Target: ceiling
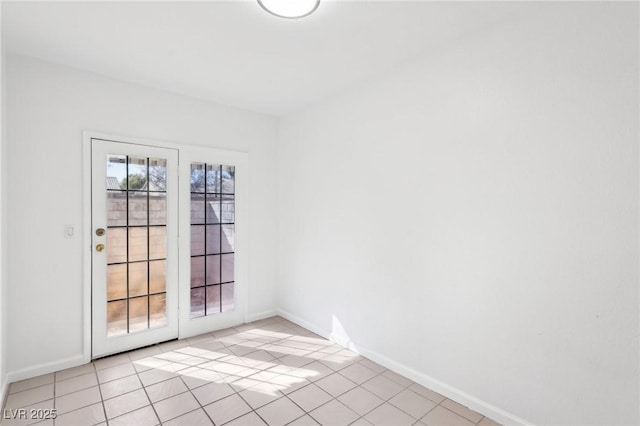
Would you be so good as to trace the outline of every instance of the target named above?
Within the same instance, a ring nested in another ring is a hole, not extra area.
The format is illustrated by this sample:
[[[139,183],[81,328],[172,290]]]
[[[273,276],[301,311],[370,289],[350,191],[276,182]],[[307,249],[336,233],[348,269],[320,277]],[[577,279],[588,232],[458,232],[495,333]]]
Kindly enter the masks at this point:
[[[282,116],[340,92],[359,82],[377,78],[400,64],[421,56],[443,44],[503,21],[514,19],[523,12],[522,3],[482,2],[324,1],[314,15],[298,20],[286,20],[266,14],[255,1],[237,0],[233,1],[185,2],[2,2],[2,33],[4,48],[10,51],[148,86],[276,116]]]

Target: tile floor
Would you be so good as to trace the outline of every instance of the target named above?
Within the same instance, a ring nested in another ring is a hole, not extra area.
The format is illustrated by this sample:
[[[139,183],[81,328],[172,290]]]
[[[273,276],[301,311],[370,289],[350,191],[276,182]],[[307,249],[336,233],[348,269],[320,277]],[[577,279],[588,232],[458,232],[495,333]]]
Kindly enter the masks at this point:
[[[169,342],[101,359],[86,365],[11,384],[5,410],[57,409],[57,419],[37,423],[41,425],[136,425],[217,425],[366,425],[491,426],[497,423],[352,352],[279,317],[268,319],[183,340]],[[37,421],[4,419],[1,425],[32,424]]]

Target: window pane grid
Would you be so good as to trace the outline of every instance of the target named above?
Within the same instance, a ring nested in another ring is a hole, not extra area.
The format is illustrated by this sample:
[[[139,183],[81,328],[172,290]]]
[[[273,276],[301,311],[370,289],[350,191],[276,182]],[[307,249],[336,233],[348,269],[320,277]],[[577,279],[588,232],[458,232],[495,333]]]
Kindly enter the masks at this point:
[[[109,225],[108,228],[111,229],[120,229],[139,228],[163,228],[167,226],[165,225],[156,225],[151,224],[147,225]]]
[[[149,261],[145,259],[145,260],[134,261],[126,262],[128,261],[120,262],[112,262],[107,264],[108,266],[115,265],[133,264],[140,263],[144,263]],[[168,259],[164,258],[157,258],[159,259],[153,258],[155,259],[149,259],[152,261],[164,261]]]
[[[127,156],[107,155],[107,197],[108,201],[107,248],[107,268],[115,268],[108,277],[113,279],[113,283],[108,282],[107,307],[108,336],[120,335],[166,325],[166,159],[138,158]],[[117,176],[109,175],[110,171]]]
[[[233,196],[236,194],[232,193],[228,193],[222,192],[223,193],[217,192],[207,192],[206,194],[210,195],[225,196]],[[202,195],[206,193],[192,191],[191,194],[194,195]],[[118,190],[113,190],[116,191]]]
[[[225,281],[227,282],[223,282],[214,284],[210,284],[193,286],[192,285],[191,289],[202,288],[209,286],[219,285],[232,284],[236,281]],[[115,300],[121,300],[119,299],[112,299]]]
[[[115,188],[107,188],[106,191],[109,192],[137,192],[141,191],[148,192],[152,194],[166,194],[166,190],[153,190],[129,189],[123,188],[119,189]]]
[[[155,295],[161,295],[166,294],[165,290],[160,292],[152,292],[148,294],[143,294],[135,296],[129,297],[125,297],[119,298],[109,299],[108,303],[114,302],[123,301],[144,297]],[[227,284],[229,283],[224,283]]]
[[[190,256],[193,258],[204,257],[216,256],[228,254],[234,254],[234,252],[221,252],[223,253],[207,254],[202,254],[194,255]],[[133,263],[135,262],[130,262]]]
[[[235,216],[235,168],[230,166],[201,163],[192,163],[191,168],[191,309],[191,318],[205,316],[233,309],[233,300],[234,288],[233,271]]]

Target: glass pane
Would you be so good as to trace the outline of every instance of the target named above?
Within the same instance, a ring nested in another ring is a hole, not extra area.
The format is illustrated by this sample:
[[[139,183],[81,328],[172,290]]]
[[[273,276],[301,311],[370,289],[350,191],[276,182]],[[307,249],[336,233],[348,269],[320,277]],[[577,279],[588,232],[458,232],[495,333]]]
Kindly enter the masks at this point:
[[[127,264],[119,264],[115,265],[107,265],[107,300],[121,299],[127,296]]]
[[[224,223],[235,223],[235,201],[234,196],[230,195],[225,195],[222,200],[221,205],[221,221]]]
[[[128,228],[129,238],[129,261],[147,260],[147,228]]]
[[[149,259],[161,259],[166,258],[166,226],[158,226],[156,227],[149,227]]]
[[[235,249],[235,225],[222,225],[222,235],[221,246],[222,252],[233,252]]]
[[[206,286],[206,305],[207,303],[206,311],[207,315],[214,313],[220,313],[220,285],[215,285],[213,286]]]
[[[111,154],[107,155],[106,186],[106,190],[113,190],[126,189],[126,156],[122,155],[114,155]]]
[[[206,284],[216,284],[220,283],[220,255],[215,255],[213,256],[206,256]]]
[[[206,187],[207,185],[206,192],[209,193],[220,193],[220,165],[213,165],[207,164],[206,169]]]
[[[147,225],[147,216],[148,212],[147,203],[147,192],[139,192],[133,191],[129,193],[129,226],[142,226]]]
[[[205,165],[202,163],[191,163],[191,192],[197,192],[204,193],[205,189]]]
[[[204,309],[205,289],[204,287],[200,287],[202,288],[191,289],[191,318],[202,316],[204,316]]]
[[[223,164],[221,173],[222,179],[222,193],[233,194],[235,189],[235,166],[224,166]]]
[[[205,257],[195,257],[191,259],[191,287],[203,286],[205,283],[205,274],[204,270],[205,266]]]
[[[147,158],[141,158],[129,157],[127,185],[127,190],[148,190],[147,181]]]
[[[166,193],[149,193],[149,225],[166,225],[166,219],[167,215],[166,208]]]
[[[127,193],[124,191],[107,191],[106,210],[107,208],[107,226],[126,226],[126,219],[127,221],[126,213]]]
[[[206,222],[210,224],[220,223],[220,195],[211,195],[207,194],[206,199]]]
[[[216,254],[220,252],[220,225],[207,225],[206,234],[206,250],[207,254]]]
[[[150,183],[149,188],[152,191],[166,191],[167,165],[166,159],[160,159],[150,158],[149,161],[149,179]]]
[[[126,228],[107,228],[107,241],[106,245],[107,257],[107,263],[112,263],[125,262],[127,259],[127,247]]]
[[[149,262],[149,292],[153,293],[166,292],[166,263],[165,259],[160,261],[155,261]]]
[[[107,336],[109,337],[128,333],[127,332],[127,320],[126,316],[127,314],[126,310],[127,304],[127,300],[121,301],[107,302]]]
[[[147,316],[148,308],[148,297],[144,296],[139,298],[129,299],[129,332],[144,330],[148,328]]]
[[[133,297],[147,294],[147,262],[141,262],[137,263],[129,263],[129,297]]]
[[[234,310],[234,282],[229,284],[222,284],[222,312],[225,312]]]
[[[222,257],[222,282],[234,281],[234,254],[223,254]]]
[[[167,184],[167,159],[107,155],[107,219],[108,225],[106,242],[107,248],[107,331],[109,336],[144,330],[150,326],[159,327],[167,324],[166,305],[166,275],[167,271],[166,252],[167,197],[165,192]],[[199,211],[200,223],[205,222],[205,165],[203,164],[193,172],[194,189],[200,188]],[[205,259],[201,259],[200,284],[205,285]],[[205,298],[203,287],[200,306],[204,312]],[[201,239],[204,253],[205,233],[202,225]],[[158,260],[148,261],[149,257]],[[129,299],[115,301],[119,298]],[[155,293],[148,297],[149,292]]]
[[[200,255],[204,254],[205,230],[205,226],[199,225],[191,225],[191,254],[192,256],[196,255]]]
[[[149,297],[150,309],[150,327],[159,327],[163,326],[167,324],[166,315],[166,294],[161,294],[153,295]]]
[[[204,194],[195,194],[191,193],[191,224],[203,224],[205,221],[205,198]]]

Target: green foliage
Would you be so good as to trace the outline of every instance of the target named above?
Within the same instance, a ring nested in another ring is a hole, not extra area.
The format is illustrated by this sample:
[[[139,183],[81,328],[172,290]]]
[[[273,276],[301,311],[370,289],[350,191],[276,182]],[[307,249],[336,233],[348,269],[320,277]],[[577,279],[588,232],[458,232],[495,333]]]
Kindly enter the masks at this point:
[[[146,176],[142,174],[135,174],[133,175],[129,175],[128,178],[122,180],[120,184],[121,189],[125,189],[134,190],[143,189],[147,182]]]

